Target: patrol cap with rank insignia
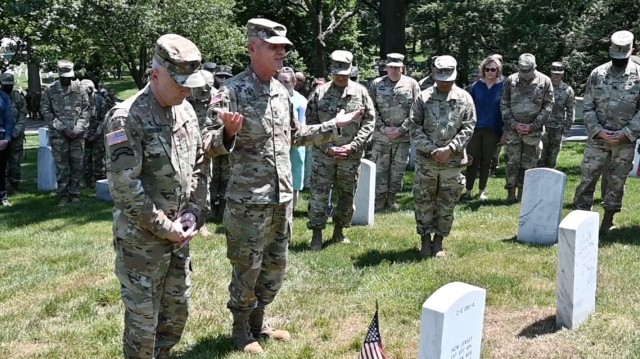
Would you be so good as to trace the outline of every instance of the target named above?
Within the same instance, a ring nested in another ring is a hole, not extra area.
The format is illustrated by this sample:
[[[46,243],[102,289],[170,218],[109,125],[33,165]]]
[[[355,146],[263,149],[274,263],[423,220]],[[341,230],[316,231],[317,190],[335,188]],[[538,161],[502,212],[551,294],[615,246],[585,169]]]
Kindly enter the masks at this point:
[[[215,69],[217,65],[213,62],[207,61],[208,62],[204,62],[202,66],[203,70],[205,70],[211,72],[215,72]]]
[[[457,61],[452,56],[446,55],[438,56],[435,61],[434,64],[433,76],[436,81],[455,81],[457,77],[457,71],[456,69],[457,65]]]
[[[58,69],[60,77],[73,78],[75,75],[73,70],[74,66],[73,62],[66,60],[59,60],[57,64]]]
[[[185,87],[194,88],[200,87],[205,85],[205,81],[198,71],[201,64],[201,53],[195,44],[189,40],[179,35],[173,34],[166,34],[157,39],[155,47],[154,59],[162,66],[167,69],[172,78],[180,85]]]
[[[387,54],[387,58],[388,62],[385,66],[398,67],[403,67],[404,55],[397,53],[389,53],[391,54]]]
[[[624,30],[615,32],[611,37],[611,45],[609,51],[610,57],[616,59],[626,59],[631,55],[633,48],[634,35],[628,31]]]
[[[0,75],[0,84],[5,85],[14,85],[14,76],[12,73],[6,72]]]
[[[222,77],[232,77],[232,70],[231,66],[227,65],[218,65],[215,70],[215,76]]]
[[[337,75],[343,75],[350,76],[351,72],[351,64],[353,60],[353,55],[349,51],[341,50],[335,50],[331,55],[331,61],[332,59],[331,68],[332,74]]]
[[[536,67],[536,63],[535,56],[532,54],[528,53],[524,53],[520,55],[518,62],[518,68],[519,72],[528,73],[533,71]]]
[[[551,66],[551,73],[554,74],[564,74],[564,64],[561,62],[553,62]]]
[[[248,37],[258,37],[267,42],[272,44],[293,45],[290,40],[286,36],[287,30],[285,26],[270,20],[262,18],[253,18],[248,21],[247,25],[247,33]]]

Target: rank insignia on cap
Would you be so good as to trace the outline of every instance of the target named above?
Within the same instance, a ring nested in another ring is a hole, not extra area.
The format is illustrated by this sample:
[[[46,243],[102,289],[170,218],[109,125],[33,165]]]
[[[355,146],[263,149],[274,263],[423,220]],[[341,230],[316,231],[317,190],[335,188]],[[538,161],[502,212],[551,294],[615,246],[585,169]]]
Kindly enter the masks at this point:
[[[116,131],[106,134],[107,144],[110,146],[121,143],[126,142],[128,139],[126,133],[124,129],[121,129]]]

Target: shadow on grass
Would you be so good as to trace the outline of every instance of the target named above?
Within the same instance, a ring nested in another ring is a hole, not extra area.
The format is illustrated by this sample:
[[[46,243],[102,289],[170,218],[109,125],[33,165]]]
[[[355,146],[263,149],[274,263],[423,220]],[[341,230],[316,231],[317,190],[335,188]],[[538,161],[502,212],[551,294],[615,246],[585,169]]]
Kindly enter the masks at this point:
[[[599,237],[600,246],[602,247],[609,246],[614,244],[633,245],[640,245],[640,227],[636,226],[631,227],[627,227],[617,228],[609,232],[605,233],[601,233]]]
[[[223,358],[234,351],[234,342],[230,335],[217,335],[217,336],[209,338],[199,342],[187,352],[179,353],[172,355],[172,358],[179,359],[204,359]]]
[[[538,320],[525,328],[518,334],[518,337],[524,337],[530,339],[534,339],[540,336],[557,332],[559,330],[556,326],[556,315],[552,315],[542,319]]]
[[[490,199],[483,201],[476,198],[471,200],[465,199],[461,199],[458,203],[458,205],[461,209],[466,210],[476,211],[482,207],[496,207],[509,206],[515,203],[507,202],[506,199]]]
[[[426,259],[419,255],[419,251],[415,247],[410,249],[387,251],[382,252],[378,250],[371,250],[366,253],[361,255],[355,259],[354,266],[359,268],[376,266],[384,262],[396,263],[415,262],[421,261]]]
[[[522,242],[517,239],[517,235],[504,239],[500,240],[503,242],[513,244],[530,247],[533,248],[545,248],[553,246],[556,243],[548,244],[538,244]]]

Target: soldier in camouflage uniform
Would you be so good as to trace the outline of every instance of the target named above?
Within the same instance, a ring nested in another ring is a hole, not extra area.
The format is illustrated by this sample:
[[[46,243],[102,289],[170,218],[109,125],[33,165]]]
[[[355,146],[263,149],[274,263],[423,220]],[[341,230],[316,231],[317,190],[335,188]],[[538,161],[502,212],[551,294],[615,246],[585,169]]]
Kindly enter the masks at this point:
[[[105,153],[103,138],[103,124],[104,118],[109,109],[107,102],[103,96],[96,91],[93,81],[86,79],[81,82],[86,88],[89,99],[91,105],[90,110],[91,116],[85,142],[85,146],[83,160],[84,176],[85,184],[91,188],[95,187],[95,181],[106,178],[104,163]]]
[[[325,227],[328,217],[326,209],[333,188],[338,198],[333,215],[334,230],[332,240],[338,243],[350,243],[343,235],[343,228],[350,227],[354,209],[354,199],[359,171],[360,161],[375,126],[375,108],[366,88],[359,84],[349,80],[353,56],[349,51],[336,50],[331,55],[332,81],[317,87],[310,97],[307,108],[307,121],[308,125],[321,124],[331,120],[340,111],[351,112],[364,107],[364,115],[361,120],[343,129],[341,137],[335,141],[314,146],[311,179],[311,193],[308,228],[313,230],[311,250],[322,250],[322,231]]]
[[[433,256],[444,257],[443,238],[449,235],[454,218],[454,208],[465,186],[464,177],[461,173],[462,163],[465,156],[465,149],[473,133],[476,120],[474,103],[469,93],[455,85],[457,62],[452,56],[439,56],[435,61],[433,75],[437,84],[421,92],[413,104],[410,112],[411,126],[411,139],[416,148],[415,179],[413,190],[415,201],[415,215],[417,226],[417,232],[421,237],[421,245],[420,254],[424,257]],[[434,234],[433,241],[430,235]]]
[[[536,64],[534,55],[525,52],[519,58],[518,64],[519,72],[511,75],[506,79],[501,100],[501,110],[505,127],[507,164],[506,169],[506,188],[508,192],[507,201],[511,202],[520,201],[523,192],[524,172],[529,169],[536,167],[540,156],[543,127],[547,121],[552,111],[554,102],[553,89],[550,78],[536,70]],[[516,196],[516,187],[518,192]]]
[[[18,192],[21,179],[21,162],[23,158],[25,136],[24,132],[26,123],[27,111],[26,99],[21,92],[14,88],[14,75],[10,73],[5,73],[0,76],[0,83],[2,86],[2,91],[6,93],[11,100],[14,120],[14,128],[11,143],[7,168],[7,177],[8,183],[12,191]]]
[[[282,285],[286,269],[292,225],[292,179],[289,156],[291,144],[300,145],[333,140],[338,137],[338,126],[345,127],[360,113],[342,114],[335,119],[316,126],[299,127],[288,92],[273,76],[282,66],[286,54],[285,45],[292,45],[286,37],[286,26],[264,19],[252,19],[247,22],[248,46],[251,63],[244,71],[224,83],[220,90],[221,101],[208,111],[213,125],[207,127],[203,136],[205,147],[214,139],[222,138],[225,144],[234,146],[230,156],[231,171],[224,220],[227,242],[227,254],[232,266],[232,277],[229,287],[230,299],[227,305],[233,316],[232,335],[237,349],[252,353],[263,353],[257,338],[290,339],[288,331],[271,329],[264,319],[266,306],[272,302]],[[235,136],[221,120],[232,122],[242,120],[242,128]]]
[[[603,171],[604,166],[608,164],[606,176],[606,189],[602,203],[605,212],[600,228],[601,232],[613,229],[613,216],[621,210],[625,183],[628,175],[632,168],[636,141],[640,135],[640,114],[638,107],[640,100],[640,66],[628,60],[633,50],[634,35],[628,31],[618,31],[611,36],[611,46],[609,50],[611,61],[596,68],[590,74],[584,96],[584,121],[588,135],[581,168],[582,176],[581,181],[576,190],[573,205],[575,209],[592,210],[594,192],[597,181]]]
[[[420,90],[423,91],[433,86],[436,82],[433,76],[435,62],[438,56],[432,56],[431,61],[431,65],[430,67],[431,73],[427,76],[418,81],[419,87],[420,85]]]
[[[70,199],[72,203],[79,203],[80,187],[80,181],[83,175],[82,165],[85,133],[89,125],[90,115],[90,103],[87,93],[79,81],[74,81],[73,62],[62,60],[57,63],[60,76],[42,95],[41,105],[42,113],[50,131],[50,141],[56,168],[58,193],[59,197],[58,207],[66,206]]]
[[[3,207],[9,207],[11,204],[8,199],[6,175],[6,168],[11,147],[11,142],[13,138],[14,122],[14,117],[12,111],[12,104],[11,99],[4,91],[0,91],[0,205]]]
[[[373,134],[372,159],[376,164],[376,191],[375,210],[379,211],[385,208],[399,209],[396,199],[397,193],[401,192],[410,149],[410,124],[409,113],[413,102],[420,92],[420,88],[416,80],[410,77],[402,75],[404,67],[404,56],[396,53],[387,54],[387,75],[375,79],[369,87],[369,93],[376,110],[376,126]]]
[[[211,159],[211,177],[209,189],[212,213],[217,220],[220,220],[225,211],[226,201],[225,196],[230,174],[229,155],[221,155]],[[225,65],[220,65],[215,68],[214,85],[214,91],[216,91],[224,84],[226,80],[232,77],[231,70],[232,72],[231,66]],[[215,97],[212,101],[216,102],[220,100],[220,97]]]
[[[538,167],[542,167],[555,168],[558,155],[561,147],[563,134],[567,133],[571,128],[575,119],[575,95],[572,87],[562,81],[564,70],[564,64],[561,62],[553,62],[551,68],[551,80],[554,91],[554,102],[552,114],[545,125],[545,130],[542,136],[542,151],[540,159],[538,163]]]
[[[104,127],[108,183],[114,202],[113,222],[115,258],[115,273],[121,284],[120,292],[125,309],[123,343],[124,358],[169,359],[171,348],[181,339],[188,315],[188,304],[191,291],[191,265],[189,242],[203,223],[202,211],[206,197],[206,177],[203,171],[204,155],[196,115],[191,105],[185,99],[192,89],[204,85],[204,80],[197,70],[200,65],[200,52],[192,42],[178,35],[168,34],[160,37],[156,43],[149,84],[135,95],[114,107],[107,116]],[[210,147],[210,152],[227,152],[222,143]]]

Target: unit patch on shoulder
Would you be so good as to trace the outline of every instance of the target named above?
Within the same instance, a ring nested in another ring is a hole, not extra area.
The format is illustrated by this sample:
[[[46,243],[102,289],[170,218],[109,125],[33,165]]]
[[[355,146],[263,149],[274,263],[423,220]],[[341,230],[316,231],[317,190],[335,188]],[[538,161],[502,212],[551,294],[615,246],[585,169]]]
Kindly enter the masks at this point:
[[[110,146],[128,141],[128,138],[124,129],[121,129],[116,131],[106,134],[107,144]]]

